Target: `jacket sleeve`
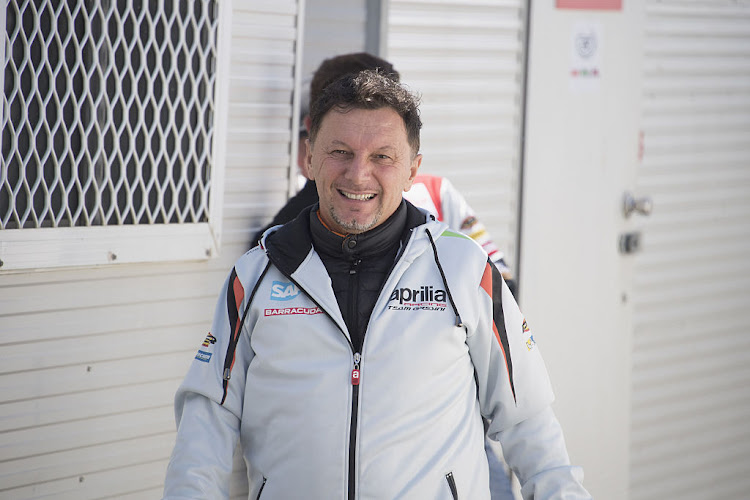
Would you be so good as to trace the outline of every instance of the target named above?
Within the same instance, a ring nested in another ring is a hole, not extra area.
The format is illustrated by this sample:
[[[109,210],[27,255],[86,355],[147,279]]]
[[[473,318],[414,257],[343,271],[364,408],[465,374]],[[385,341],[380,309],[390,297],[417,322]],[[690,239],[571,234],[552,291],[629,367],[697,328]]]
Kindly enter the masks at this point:
[[[550,407],[553,396],[546,368],[531,330],[496,267],[488,261],[480,283],[478,302],[480,306],[477,324],[468,326],[467,342],[477,375],[479,400],[482,415],[489,420],[488,437],[500,442],[507,462],[518,476],[525,500],[582,500],[591,498],[581,484],[582,474],[580,468],[571,466],[560,427]]]
[[[508,429],[497,434],[496,438],[501,443],[506,460],[519,479],[523,500],[563,499],[568,500],[591,500],[591,496],[582,486],[583,470],[579,467],[571,466],[560,426],[551,408],[547,407],[537,414],[522,421]]]
[[[199,348],[185,378],[175,395],[175,414],[177,425],[176,441],[167,470],[164,493],[164,499],[228,498],[230,481],[233,465],[233,453],[238,442],[243,400],[244,378],[247,366],[252,358],[248,335],[242,335],[240,326],[245,300],[244,288],[234,268],[225,282],[216,307],[211,331]],[[224,380],[225,364],[231,367],[231,383]]]

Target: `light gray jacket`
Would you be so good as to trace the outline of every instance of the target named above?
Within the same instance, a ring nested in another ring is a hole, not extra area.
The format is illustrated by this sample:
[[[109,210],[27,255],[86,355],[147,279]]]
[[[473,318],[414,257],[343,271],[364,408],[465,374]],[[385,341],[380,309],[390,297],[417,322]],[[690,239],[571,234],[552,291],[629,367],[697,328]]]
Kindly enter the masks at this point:
[[[413,229],[374,306],[361,352],[355,353],[324,266],[312,246],[304,215],[278,231],[271,248],[256,247],[239,259],[226,282],[216,309],[213,325],[176,396],[177,440],[167,474],[164,499],[227,498],[233,450],[239,439],[249,471],[250,498],[282,500],[297,499],[489,499],[488,472],[482,416],[490,421],[488,435],[502,443],[506,458],[521,480],[525,499],[589,499],[580,482],[581,470],[570,465],[560,429],[549,407],[553,397],[542,358],[526,322],[504,282],[481,248],[466,236],[449,231],[445,224],[429,219]]]

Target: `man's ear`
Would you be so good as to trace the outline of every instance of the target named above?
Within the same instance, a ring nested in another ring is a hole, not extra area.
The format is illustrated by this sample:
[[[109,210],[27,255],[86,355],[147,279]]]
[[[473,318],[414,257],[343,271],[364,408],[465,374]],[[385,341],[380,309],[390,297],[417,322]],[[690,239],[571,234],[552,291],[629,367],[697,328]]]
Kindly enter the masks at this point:
[[[417,154],[411,163],[410,168],[410,175],[404,188],[404,192],[408,191],[411,187],[421,165],[422,159],[422,154]]]
[[[312,169],[312,147],[309,138],[305,138],[304,145],[306,152],[304,165],[301,169],[303,174],[306,178],[310,180],[314,180]]]

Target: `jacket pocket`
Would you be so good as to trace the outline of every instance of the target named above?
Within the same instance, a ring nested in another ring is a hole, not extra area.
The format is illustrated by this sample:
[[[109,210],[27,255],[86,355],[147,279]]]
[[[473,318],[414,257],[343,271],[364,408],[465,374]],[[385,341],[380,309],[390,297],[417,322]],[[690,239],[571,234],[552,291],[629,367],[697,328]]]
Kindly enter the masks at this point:
[[[445,477],[452,495],[453,500],[458,500],[458,494],[454,476],[453,473],[454,472],[450,472],[445,475]]]
[[[260,500],[263,490],[266,484],[267,479],[268,478],[264,477],[263,478],[260,488],[256,497],[256,500]]]

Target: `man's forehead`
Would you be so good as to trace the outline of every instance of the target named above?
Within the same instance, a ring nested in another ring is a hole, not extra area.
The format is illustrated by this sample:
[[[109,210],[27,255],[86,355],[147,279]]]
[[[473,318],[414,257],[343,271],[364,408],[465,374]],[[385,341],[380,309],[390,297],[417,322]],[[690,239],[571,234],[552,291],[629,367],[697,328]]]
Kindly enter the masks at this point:
[[[335,140],[344,141],[346,137],[354,137],[362,135],[400,137],[406,138],[406,129],[402,118],[396,111],[388,107],[375,109],[366,109],[356,108],[344,111],[332,109],[322,118],[319,134],[326,135],[329,141]]]

